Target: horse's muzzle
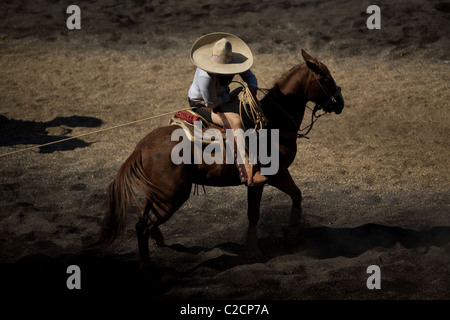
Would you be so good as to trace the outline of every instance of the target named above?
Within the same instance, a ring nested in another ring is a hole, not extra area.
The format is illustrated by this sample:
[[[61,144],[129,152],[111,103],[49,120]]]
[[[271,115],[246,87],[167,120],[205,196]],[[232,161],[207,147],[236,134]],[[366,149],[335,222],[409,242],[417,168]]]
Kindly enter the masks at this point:
[[[340,114],[342,111],[344,107],[344,99],[340,91],[340,87],[338,87],[339,93],[332,98],[331,105],[331,111],[337,113],[335,114]]]

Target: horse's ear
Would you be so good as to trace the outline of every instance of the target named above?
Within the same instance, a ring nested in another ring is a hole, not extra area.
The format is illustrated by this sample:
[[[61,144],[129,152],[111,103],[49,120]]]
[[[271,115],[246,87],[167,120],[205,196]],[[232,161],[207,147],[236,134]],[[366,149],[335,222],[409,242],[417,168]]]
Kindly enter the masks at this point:
[[[306,64],[310,70],[311,70],[315,73],[324,77],[326,77],[326,73],[324,72],[320,66],[319,62],[316,60],[309,60],[305,62],[307,63]]]
[[[313,60],[313,57],[308,54],[307,52],[302,49],[301,48],[301,52],[304,60],[306,62],[309,60]]]
[[[306,64],[310,70],[311,70],[315,73],[319,75],[325,76],[319,65],[316,61],[312,60],[308,60],[307,62],[306,60]]]
[[[323,70],[321,69],[320,64],[316,59],[311,56],[302,49],[302,55],[309,69],[313,71],[315,73],[320,75],[325,76],[325,74]]]

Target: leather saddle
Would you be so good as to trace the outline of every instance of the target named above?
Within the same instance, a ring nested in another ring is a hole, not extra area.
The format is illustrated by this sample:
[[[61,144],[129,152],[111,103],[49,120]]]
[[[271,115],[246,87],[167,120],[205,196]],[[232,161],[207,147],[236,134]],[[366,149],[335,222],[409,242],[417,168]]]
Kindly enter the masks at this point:
[[[202,125],[202,146],[211,145],[216,146],[216,144],[222,145],[222,143],[227,142],[226,131],[223,127],[217,125],[209,121],[203,116],[198,113],[191,110],[184,110],[176,113],[170,121],[170,125],[177,125],[181,127],[190,141],[194,141],[195,137],[194,131],[195,127],[194,123],[197,121],[201,121]],[[234,161],[238,170],[240,179],[242,183],[247,183],[248,186],[262,184],[266,182],[268,179],[260,174],[259,170],[254,171],[254,166],[250,164],[241,164],[237,162],[237,149],[235,146],[234,151]],[[218,113],[225,125],[225,127],[230,127],[225,115]],[[205,108],[200,108],[202,113],[207,116],[210,115],[205,111],[212,112]],[[218,136],[223,140],[219,140]]]
[[[191,110],[185,110],[181,111],[177,111],[171,119],[169,125],[177,125],[181,127],[185,132],[187,137],[190,141],[194,141],[194,122],[199,121],[202,123],[202,144],[210,144],[216,142],[217,144],[216,135],[212,133],[217,133],[217,129],[221,134],[225,142],[226,138],[226,132],[224,128],[209,121],[204,117],[198,113]],[[205,108],[201,108],[206,110],[203,112],[212,112]],[[214,131],[209,129],[216,129]]]

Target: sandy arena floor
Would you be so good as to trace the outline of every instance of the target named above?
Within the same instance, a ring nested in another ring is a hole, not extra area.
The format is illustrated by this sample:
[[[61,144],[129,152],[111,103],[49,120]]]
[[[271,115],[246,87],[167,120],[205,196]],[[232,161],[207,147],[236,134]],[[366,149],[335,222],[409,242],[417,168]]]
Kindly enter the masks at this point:
[[[298,139],[299,152],[290,172],[303,193],[304,225],[293,250],[284,248],[282,227],[287,224],[291,204],[288,196],[269,186],[264,190],[259,231],[261,256],[252,259],[246,255],[243,244],[247,227],[245,186],[226,188],[206,187],[207,195],[195,195],[161,228],[168,246],[160,248],[151,246],[153,268],[148,276],[139,275],[135,227],[137,212],[132,209],[123,241],[102,252],[87,252],[84,247],[97,238],[107,203],[107,186],[138,141],[153,129],[168,124],[169,116],[37,149],[0,157],[0,270],[3,295],[24,294],[35,297],[108,296],[140,297],[146,299],[268,299],[305,300],[314,299],[450,299],[450,66],[448,30],[450,3],[439,1],[380,1],[382,24],[380,30],[367,30],[367,4],[359,1],[254,1],[226,3],[217,0],[193,1],[104,1],[77,1],[81,9],[82,30],[66,29],[66,4],[61,1],[18,1],[0,3],[0,154],[133,121],[185,107],[187,94],[195,69],[189,58],[190,45],[201,35],[215,31],[232,32],[247,41],[255,56],[253,69],[261,87],[270,87],[281,74],[302,61],[300,49],[304,49],[327,65],[343,93],[346,104],[342,115],[325,115],[316,124],[308,139]],[[83,289],[76,293],[66,290],[66,268],[73,263],[81,267]],[[381,290],[369,290],[366,284],[370,264],[381,268]]]

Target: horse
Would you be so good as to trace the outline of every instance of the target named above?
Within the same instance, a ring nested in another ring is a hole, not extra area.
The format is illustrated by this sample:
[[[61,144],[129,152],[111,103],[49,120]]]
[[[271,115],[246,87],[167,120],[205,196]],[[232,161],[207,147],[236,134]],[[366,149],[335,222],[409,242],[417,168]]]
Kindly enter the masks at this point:
[[[175,124],[156,128],[139,141],[134,150],[120,168],[108,188],[109,208],[105,215],[101,232],[98,242],[102,244],[111,244],[123,233],[126,223],[127,213],[133,202],[139,203],[138,194],[145,196],[144,205],[140,208],[136,230],[141,271],[150,266],[149,237],[156,245],[164,246],[164,239],[159,226],[170,218],[187,200],[190,196],[193,185],[214,186],[237,186],[242,184],[235,165],[226,163],[174,164],[171,158],[171,151],[178,142],[171,140],[172,133],[178,128]],[[302,49],[301,53],[304,61],[295,66],[282,75],[260,101],[260,106],[267,121],[267,127],[270,136],[271,129],[279,129],[279,168],[276,174],[268,176],[268,184],[287,194],[293,202],[286,234],[287,239],[294,240],[300,230],[300,218],[302,214],[302,194],[290,174],[288,169],[294,160],[297,152],[297,138],[308,101],[315,103],[314,112],[321,109],[325,113],[340,114],[344,107],[344,100],[340,90],[327,67]],[[257,251],[257,228],[264,185],[247,187],[248,209],[247,207],[248,225],[246,244],[249,251]]]

